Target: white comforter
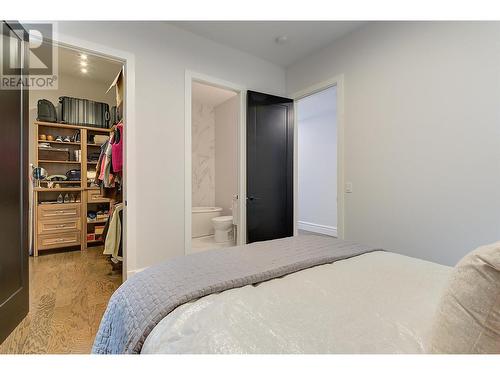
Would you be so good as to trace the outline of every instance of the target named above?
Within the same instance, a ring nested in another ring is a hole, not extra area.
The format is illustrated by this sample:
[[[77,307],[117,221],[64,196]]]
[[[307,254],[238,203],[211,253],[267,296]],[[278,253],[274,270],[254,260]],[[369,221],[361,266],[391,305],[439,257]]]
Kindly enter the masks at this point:
[[[253,286],[247,286],[207,296],[179,307],[162,320],[149,335],[142,349],[142,353],[420,353],[425,351],[424,345],[437,302],[452,268],[388,252],[373,252],[331,264],[315,267]]]

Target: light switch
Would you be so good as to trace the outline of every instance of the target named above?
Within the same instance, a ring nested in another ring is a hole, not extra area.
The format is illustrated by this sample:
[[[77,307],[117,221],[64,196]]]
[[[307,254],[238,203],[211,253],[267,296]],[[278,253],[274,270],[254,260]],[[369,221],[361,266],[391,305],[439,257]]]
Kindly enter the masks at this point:
[[[345,185],[345,193],[352,193],[352,188],[353,190],[352,183],[353,182],[347,182]]]

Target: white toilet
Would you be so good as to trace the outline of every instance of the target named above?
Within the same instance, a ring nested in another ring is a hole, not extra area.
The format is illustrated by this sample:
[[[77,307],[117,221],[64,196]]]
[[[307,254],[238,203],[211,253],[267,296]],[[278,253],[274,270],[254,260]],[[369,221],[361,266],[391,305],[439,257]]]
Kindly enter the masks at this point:
[[[216,243],[224,243],[228,242],[233,241],[233,216],[219,216],[211,219],[214,227],[214,239]]]

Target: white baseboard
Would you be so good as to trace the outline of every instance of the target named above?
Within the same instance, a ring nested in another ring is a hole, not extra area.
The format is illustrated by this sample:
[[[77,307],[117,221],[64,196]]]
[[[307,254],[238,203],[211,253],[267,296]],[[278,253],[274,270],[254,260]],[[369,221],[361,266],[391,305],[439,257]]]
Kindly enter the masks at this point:
[[[316,233],[318,233],[334,237],[337,237],[337,228],[335,227],[324,225],[307,222],[302,221],[298,221],[297,223],[297,227],[298,229]]]
[[[127,278],[128,278],[136,274],[137,273],[141,272],[147,268],[148,267],[143,267],[145,268],[135,269],[137,270],[132,270],[127,272]]]

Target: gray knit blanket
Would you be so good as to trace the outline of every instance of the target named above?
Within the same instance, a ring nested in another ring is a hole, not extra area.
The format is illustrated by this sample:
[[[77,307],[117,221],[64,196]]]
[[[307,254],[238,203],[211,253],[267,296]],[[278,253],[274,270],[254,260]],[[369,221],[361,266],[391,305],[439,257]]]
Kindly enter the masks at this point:
[[[376,248],[334,238],[314,235],[300,236],[254,243],[242,246],[213,250],[177,258],[149,268],[133,276],[117,289],[110,300],[101,322],[93,347],[92,352],[102,354],[140,353],[143,344],[148,335],[159,322],[178,306],[210,294],[221,292],[230,289],[263,282],[315,266],[326,264],[377,250]]]

